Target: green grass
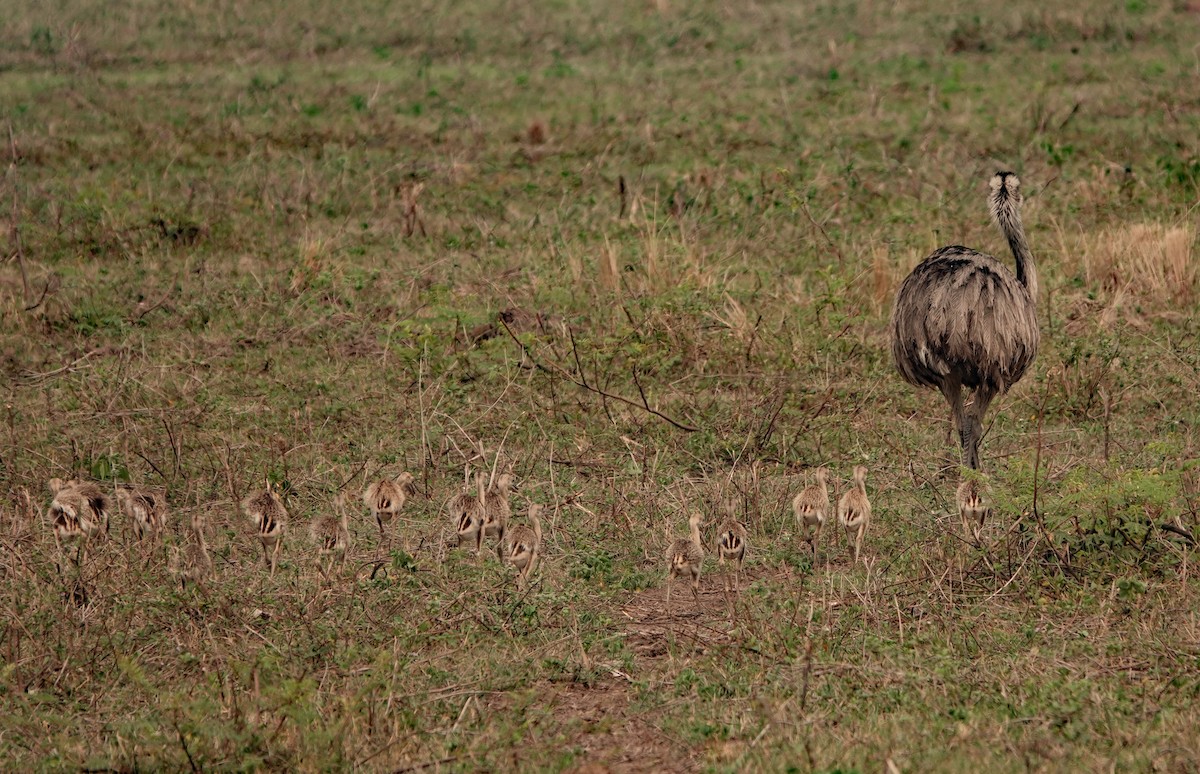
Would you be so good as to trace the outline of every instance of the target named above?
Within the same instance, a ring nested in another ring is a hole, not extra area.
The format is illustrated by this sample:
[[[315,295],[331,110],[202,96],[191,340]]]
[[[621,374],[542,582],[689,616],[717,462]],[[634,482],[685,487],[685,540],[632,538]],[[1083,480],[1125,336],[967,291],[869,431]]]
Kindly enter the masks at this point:
[[[890,758],[902,771],[1194,768],[1200,595],[1189,547],[1160,523],[1196,529],[1200,306],[1194,260],[1200,182],[1199,17],[1186,3],[1096,3],[1075,10],[1016,4],[722,3],[380,4],[163,4],[16,5],[0,19],[3,263],[0,267],[0,466],[4,483],[0,519],[0,758],[42,769],[566,769],[879,771]],[[982,450],[997,509],[981,550],[960,540],[952,497],[958,474],[940,397],[905,386],[890,366],[885,327],[896,283],[932,248],[958,242],[1008,258],[985,210],[986,178],[999,167],[1018,172],[1041,281],[1042,347],[1033,372],[998,404]],[[206,513],[217,572],[204,589],[178,588],[161,553],[135,544],[123,516],[81,569],[90,604],[78,607],[44,518],[48,477],[74,475],[167,487],[174,544],[197,509]],[[495,560],[444,548],[453,531],[442,510],[477,442],[516,461],[518,505],[546,502],[546,557],[527,594]],[[709,546],[726,499],[749,525],[752,550],[734,622],[711,558],[698,609],[681,585],[673,624],[663,617],[661,549],[695,508],[707,513]],[[343,483],[410,469],[419,487],[386,560],[371,516],[355,510],[350,562],[340,580],[323,582],[306,531]],[[795,537],[788,503],[810,467],[825,464],[843,490],[853,464],[866,464],[876,517],[860,567],[828,528],[815,563]],[[274,579],[236,502],[268,476],[289,490],[290,532]],[[493,326],[504,309],[525,311],[510,328]]]

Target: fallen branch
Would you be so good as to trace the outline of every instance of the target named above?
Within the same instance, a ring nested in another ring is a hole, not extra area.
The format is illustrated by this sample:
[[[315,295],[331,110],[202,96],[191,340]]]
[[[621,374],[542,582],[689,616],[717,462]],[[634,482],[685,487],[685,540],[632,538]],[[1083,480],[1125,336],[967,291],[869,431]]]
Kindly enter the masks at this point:
[[[93,349],[72,361],[66,365],[48,372],[39,373],[27,371],[22,374],[22,378],[28,382],[33,382],[52,377],[64,372],[70,371],[76,366],[96,354],[105,351],[104,346]]]
[[[1187,530],[1170,523],[1163,523],[1159,525],[1160,529],[1177,535],[1185,539],[1190,545],[1195,546],[1196,544],[1196,538]]]
[[[142,310],[134,319],[135,322],[143,319],[146,315],[162,306],[169,297],[173,290],[173,286],[166,291],[158,301]]]

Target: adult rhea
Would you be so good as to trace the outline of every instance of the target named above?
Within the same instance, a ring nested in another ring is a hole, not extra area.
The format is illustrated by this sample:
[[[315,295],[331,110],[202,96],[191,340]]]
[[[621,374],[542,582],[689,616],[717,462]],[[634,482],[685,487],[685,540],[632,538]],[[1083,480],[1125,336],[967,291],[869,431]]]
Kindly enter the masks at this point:
[[[1037,275],[1020,216],[1021,197],[1019,179],[1012,172],[997,172],[990,181],[990,210],[1015,259],[1015,274],[994,257],[957,245],[940,248],[920,263],[902,283],[895,300],[890,324],[893,358],[902,378],[918,387],[937,387],[950,405],[953,423],[959,433],[964,465],[979,470],[979,445],[982,433],[982,420],[992,400],[1018,382],[1035,359],[1039,338],[1036,313]],[[963,387],[973,391],[972,401],[964,406]]]

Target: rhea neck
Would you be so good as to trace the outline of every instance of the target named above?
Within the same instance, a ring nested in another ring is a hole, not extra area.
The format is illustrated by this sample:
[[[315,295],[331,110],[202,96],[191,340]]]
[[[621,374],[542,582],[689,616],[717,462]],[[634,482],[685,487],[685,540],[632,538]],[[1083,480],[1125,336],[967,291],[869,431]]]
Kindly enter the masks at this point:
[[[1001,190],[995,196],[993,203],[997,223],[1007,242],[1015,260],[1016,278],[1027,290],[1032,301],[1036,304],[1038,296],[1038,281],[1035,263],[1024,230],[1019,208],[1021,199]]]

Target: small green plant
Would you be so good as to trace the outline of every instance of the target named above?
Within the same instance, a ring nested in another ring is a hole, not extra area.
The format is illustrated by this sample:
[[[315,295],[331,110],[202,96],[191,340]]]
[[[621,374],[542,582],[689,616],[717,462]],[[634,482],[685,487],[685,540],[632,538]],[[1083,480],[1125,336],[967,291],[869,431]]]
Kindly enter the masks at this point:
[[[37,53],[44,56],[52,56],[58,52],[58,46],[49,27],[42,25],[35,25],[32,30],[30,37],[30,46]]]
[[[1131,601],[1135,600],[1147,592],[1147,584],[1143,580],[1135,578],[1123,578],[1117,581],[1117,585],[1118,597],[1124,601]]]

